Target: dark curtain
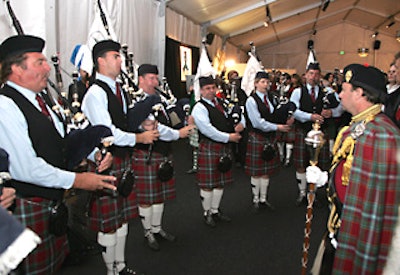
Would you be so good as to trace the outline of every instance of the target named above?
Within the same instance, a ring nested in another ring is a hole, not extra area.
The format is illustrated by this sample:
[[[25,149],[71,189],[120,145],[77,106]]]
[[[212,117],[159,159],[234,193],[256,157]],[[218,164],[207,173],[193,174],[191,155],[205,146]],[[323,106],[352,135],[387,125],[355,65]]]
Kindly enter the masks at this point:
[[[194,75],[196,74],[200,51],[198,47],[195,47],[181,43],[166,36],[165,66],[165,70],[164,68],[166,78],[171,89],[177,99],[188,97],[186,89],[186,82],[181,81],[180,71],[181,67],[180,58],[180,46],[182,45],[192,49],[192,74]]]

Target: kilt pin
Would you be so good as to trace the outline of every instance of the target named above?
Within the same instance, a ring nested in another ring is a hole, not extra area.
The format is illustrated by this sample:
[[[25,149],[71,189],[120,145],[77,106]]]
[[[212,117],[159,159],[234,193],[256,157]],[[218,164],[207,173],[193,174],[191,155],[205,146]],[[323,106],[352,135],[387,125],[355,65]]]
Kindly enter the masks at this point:
[[[133,190],[127,198],[118,195],[117,197],[105,194],[100,192],[93,194],[89,207],[89,226],[92,230],[107,233],[115,230],[131,219],[138,217],[138,212],[137,205],[136,194]],[[129,157],[123,158],[115,157],[114,155],[112,170],[108,173],[118,178],[115,184],[117,186],[125,169],[130,168],[130,161]],[[95,171],[95,165],[89,165],[89,170]]]
[[[145,204],[157,204],[165,202],[167,200],[171,200],[176,197],[175,182],[174,176],[170,181],[163,182],[158,178],[157,174],[160,164],[164,161],[165,157],[160,153],[153,151],[151,156],[151,160],[148,165],[147,161],[149,153],[143,150],[134,149],[131,161],[132,168],[135,173],[135,191],[137,195],[137,203],[140,205]],[[173,157],[169,156],[170,160]]]
[[[268,175],[270,176],[276,173],[280,170],[280,164],[279,151],[277,146],[272,139],[267,138],[260,134],[250,131],[248,140],[247,149],[245,171],[245,173],[250,176],[261,176]],[[264,145],[268,142],[275,145],[274,146],[276,154],[274,158],[268,162],[262,159],[262,154]]]
[[[295,138],[293,150],[293,163],[295,168],[298,169],[306,168],[309,164],[310,154],[307,149],[307,145],[305,143],[305,138],[306,134],[304,129],[300,125],[295,123],[294,125],[295,129]],[[323,128],[325,142],[319,154],[318,161],[318,166],[323,170],[329,170],[330,165],[330,161],[329,142],[328,143],[329,137],[325,132]]]
[[[231,155],[231,144],[229,143],[226,144],[214,142],[208,139],[201,139],[199,146],[198,167],[198,171],[196,177],[198,182],[198,186],[203,189],[223,188],[226,184],[230,184],[233,182],[232,173],[232,169],[225,173],[218,172],[217,166],[219,162],[220,157],[224,155]]]
[[[26,199],[20,198],[15,198],[16,208],[13,214],[17,219],[21,221],[23,225],[29,228],[40,236],[42,243],[27,256],[22,263],[24,274],[53,274],[55,271],[60,269],[63,262],[69,252],[69,248],[67,240],[67,235],[57,237],[49,233],[49,219],[51,212],[51,205],[53,201],[37,197],[36,197]]]

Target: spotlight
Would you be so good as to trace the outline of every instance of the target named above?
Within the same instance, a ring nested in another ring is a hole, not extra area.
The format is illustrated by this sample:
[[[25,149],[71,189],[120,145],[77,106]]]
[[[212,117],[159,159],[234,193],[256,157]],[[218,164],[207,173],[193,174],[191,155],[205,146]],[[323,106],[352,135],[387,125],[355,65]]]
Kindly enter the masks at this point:
[[[325,0],[324,5],[323,3],[322,11],[325,12],[328,7],[330,3],[330,0]]]
[[[394,19],[393,21],[391,21],[387,26],[386,24],[386,28],[388,28],[392,27],[395,23]]]
[[[263,23],[264,27],[268,27],[269,25],[267,20],[266,19]]]
[[[400,30],[398,30],[396,35],[396,39],[399,43],[400,41]]]
[[[374,37],[378,36],[379,32],[376,32],[372,34],[371,37],[372,38],[376,38]]]

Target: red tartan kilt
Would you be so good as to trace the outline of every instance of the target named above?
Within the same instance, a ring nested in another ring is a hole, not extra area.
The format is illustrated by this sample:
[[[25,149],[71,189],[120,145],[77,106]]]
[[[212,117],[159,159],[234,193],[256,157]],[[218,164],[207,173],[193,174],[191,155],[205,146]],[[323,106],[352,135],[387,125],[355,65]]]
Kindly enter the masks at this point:
[[[306,135],[300,125],[295,125],[295,139],[293,149],[293,163],[296,169],[303,169],[309,166],[310,155],[308,151],[304,140]],[[323,170],[328,170],[330,166],[329,143],[327,139],[328,137],[325,133],[325,143],[321,149],[319,155],[318,162],[318,166]]]
[[[108,232],[116,230],[124,223],[138,216],[136,196],[134,190],[127,199],[120,196],[115,197],[102,193],[95,193],[92,198],[89,210],[89,226],[93,231]],[[114,156],[112,169],[109,174],[117,177],[116,185],[117,185],[125,169],[130,167],[129,158],[123,159]],[[89,165],[89,170],[94,171],[95,169],[94,165]]]
[[[135,188],[137,196],[138,205],[145,204],[156,204],[165,202],[167,200],[171,200],[176,197],[175,180],[174,176],[171,180],[162,183],[157,174],[160,165],[164,160],[163,154],[152,151],[151,162],[147,165],[148,151],[134,149],[131,162],[132,162],[132,168],[135,172]],[[168,159],[172,159],[171,155]]]
[[[232,158],[231,151],[231,144],[224,144],[210,141],[211,140],[205,139],[200,141],[198,156],[198,170],[196,175],[199,187],[202,189],[223,188],[227,184],[233,183],[232,173],[232,169],[225,173],[221,173],[217,168],[218,163],[221,156],[229,154]]]
[[[274,145],[276,152],[275,158],[267,162],[261,158],[264,145],[268,142],[273,144],[273,140],[265,138],[261,135],[254,132],[250,132],[247,145],[247,150],[245,166],[245,171],[247,175],[251,176],[255,176],[272,175],[278,172],[280,168],[279,150],[276,144]]]
[[[60,269],[63,262],[69,252],[69,249],[66,235],[59,237],[49,234],[48,228],[49,230],[50,205],[51,201],[37,198],[43,202],[33,202],[18,198],[15,200],[16,204],[16,208],[13,214],[24,225],[32,230],[40,236],[42,243],[25,258],[23,262],[24,270],[25,274],[53,274]]]

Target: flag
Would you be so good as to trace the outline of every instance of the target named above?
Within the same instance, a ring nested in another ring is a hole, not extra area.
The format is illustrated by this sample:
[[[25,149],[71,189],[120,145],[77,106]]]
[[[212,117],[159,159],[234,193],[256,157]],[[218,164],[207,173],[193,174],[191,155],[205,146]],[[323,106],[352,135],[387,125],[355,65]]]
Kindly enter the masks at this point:
[[[111,21],[107,11],[101,3],[101,1],[97,1],[101,6],[102,10],[104,13],[106,21],[108,26],[109,34],[108,33],[102,21],[100,9],[98,5],[95,14],[94,19],[90,28],[88,38],[86,45],[87,44],[90,50],[92,50],[93,46],[98,42],[104,40],[111,39],[118,42],[116,34],[111,24]]]
[[[209,59],[207,53],[206,48],[203,44],[202,48],[196,74],[194,82],[194,87],[195,99],[196,103],[200,98],[200,91],[199,78],[203,76],[206,77],[212,75],[215,79],[216,73],[216,72],[211,63]]]
[[[213,66],[216,71],[218,75],[221,75],[221,72],[225,70],[225,51],[222,49],[218,49],[218,50],[213,60]]]
[[[317,60],[316,60],[314,51],[311,49],[310,49],[306,65],[306,69],[307,69],[310,63],[317,63]]]
[[[242,90],[244,90],[249,97],[251,93],[254,89],[254,82],[255,76],[258,71],[262,71],[264,70],[261,65],[260,63],[255,56],[251,53],[249,53],[250,58],[249,59],[246,66],[242,79],[241,86]]]

